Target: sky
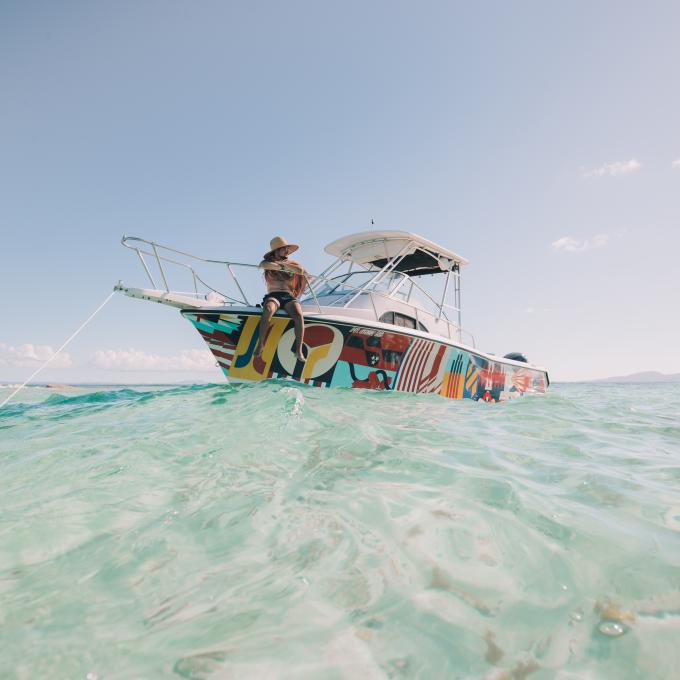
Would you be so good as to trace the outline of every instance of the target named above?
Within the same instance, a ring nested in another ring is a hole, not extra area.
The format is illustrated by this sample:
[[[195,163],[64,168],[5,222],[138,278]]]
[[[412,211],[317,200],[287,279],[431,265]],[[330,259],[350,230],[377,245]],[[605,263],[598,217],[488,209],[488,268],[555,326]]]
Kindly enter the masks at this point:
[[[680,373],[680,78],[680,4],[676,2],[384,2],[121,0],[114,2],[2,0],[0,10],[0,381],[22,382],[91,314],[120,279],[132,286],[147,285],[139,261],[119,244],[123,234],[147,238],[210,258],[257,263],[275,234],[301,245],[296,257],[315,273],[331,262],[322,247],[340,236],[372,228],[412,230],[469,258],[462,280],[463,326],[473,333],[480,349],[501,354],[518,350],[548,370],[553,381],[592,379],[647,370]],[[198,334],[174,309],[116,295],[40,377],[40,381],[125,383],[223,380]]]

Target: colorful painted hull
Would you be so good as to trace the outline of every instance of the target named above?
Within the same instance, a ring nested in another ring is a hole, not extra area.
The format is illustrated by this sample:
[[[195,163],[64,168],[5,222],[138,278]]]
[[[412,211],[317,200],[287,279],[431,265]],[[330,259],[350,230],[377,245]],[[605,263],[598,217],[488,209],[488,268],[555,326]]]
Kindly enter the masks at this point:
[[[294,326],[289,316],[280,314],[273,316],[262,354],[255,358],[254,352],[259,336],[260,312],[247,310],[235,312],[183,310],[182,314],[193,324],[209,346],[225,376],[231,379],[257,381],[273,378],[290,378],[308,384],[323,387],[348,387],[418,393],[437,393],[448,398],[465,398],[497,402],[526,393],[544,393],[550,381],[545,371],[518,363],[487,356],[454,344],[421,337],[407,332],[379,329],[366,324],[355,324],[337,320],[307,318],[305,332],[307,362],[298,362],[294,354]]]

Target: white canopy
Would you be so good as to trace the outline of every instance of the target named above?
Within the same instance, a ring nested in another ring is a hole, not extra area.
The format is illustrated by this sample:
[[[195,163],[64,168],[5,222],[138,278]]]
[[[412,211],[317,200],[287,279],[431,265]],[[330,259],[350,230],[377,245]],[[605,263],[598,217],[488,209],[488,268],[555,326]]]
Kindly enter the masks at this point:
[[[399,266],[397,270],[404,271],[412,275],[430,273],[437,271],[448,271],[456,265],[460,267],[468,264],[468,260],[460,256],[454,252],[416,234],[410,232],[395,230],[382,230],[357,233],[340,238],[325,247],[325,251],[331,255],[363,265],[372,265],[381,267],[389,260],[395,257],[406,255],[403,261],[403,266]]]

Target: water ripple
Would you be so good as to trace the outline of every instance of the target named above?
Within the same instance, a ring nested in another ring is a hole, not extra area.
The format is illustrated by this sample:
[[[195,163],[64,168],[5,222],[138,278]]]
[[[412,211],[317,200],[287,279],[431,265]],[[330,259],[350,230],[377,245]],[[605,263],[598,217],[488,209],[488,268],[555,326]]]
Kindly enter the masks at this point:
[[[17,678],[428,678],[672,678],[680,664],[677,642],[680,631],[680,394],[676,385],[556,385],[546,396],[490,405],[420,396],[350,390],[323,390],[271,380],[263,384],[94,389],[60,394],[33,387],[0,413],[0,541],[0,616],[4,666]]]

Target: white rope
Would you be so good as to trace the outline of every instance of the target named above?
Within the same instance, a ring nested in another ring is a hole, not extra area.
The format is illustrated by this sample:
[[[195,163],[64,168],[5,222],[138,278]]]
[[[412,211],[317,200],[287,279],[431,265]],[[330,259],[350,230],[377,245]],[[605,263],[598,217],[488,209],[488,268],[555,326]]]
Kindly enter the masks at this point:
[[[9,401],[47,366],[87,325],[95,316],[108,302],[115,293],[113,290],[104,301],[86,320],[57,350],[57,351],[48,358],[30,377],[13,392],[0,404],[0,408],[4,407]]]

